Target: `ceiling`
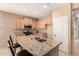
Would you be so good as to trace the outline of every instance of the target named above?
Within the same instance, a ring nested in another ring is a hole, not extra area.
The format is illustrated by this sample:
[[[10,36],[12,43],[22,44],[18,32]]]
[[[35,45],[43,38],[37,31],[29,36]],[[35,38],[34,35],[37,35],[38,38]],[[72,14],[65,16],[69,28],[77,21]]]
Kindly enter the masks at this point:
[[[9,12],[12,13],[21,15],[28,16],[36,18],[40,18],[46,16],[51,13],[52,10],[57,7],[63,4],[57,3],[0,3],[0,10],[3,11]]]

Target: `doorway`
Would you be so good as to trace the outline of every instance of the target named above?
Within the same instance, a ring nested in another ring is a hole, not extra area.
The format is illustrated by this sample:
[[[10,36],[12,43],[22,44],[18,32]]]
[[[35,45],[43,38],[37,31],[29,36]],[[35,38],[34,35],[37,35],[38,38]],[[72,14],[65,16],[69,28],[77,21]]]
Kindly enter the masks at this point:
[[[72,23],[73,27],[73,32],[72,35],[73,33],[72,41],[73,45],[72,43],[72,55],[77,56],[79,56],[79,9],[74,10],[72,11],[72,15],[73,25]]]

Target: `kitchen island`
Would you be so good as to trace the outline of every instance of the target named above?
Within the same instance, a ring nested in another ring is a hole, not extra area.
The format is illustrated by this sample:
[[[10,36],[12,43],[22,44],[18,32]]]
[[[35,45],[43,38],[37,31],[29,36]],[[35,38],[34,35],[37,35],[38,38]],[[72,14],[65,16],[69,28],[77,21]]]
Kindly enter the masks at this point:
[[[31,35],[29,36],[17,36],[16,38],[18,43],[25,49],[30,53],[35,56],[58,56],[59,54],[59,45],[62,43],[51,39],[46,39],[46,41],[44,42],[37,42],[39,41],[35,40],[35,37]]]

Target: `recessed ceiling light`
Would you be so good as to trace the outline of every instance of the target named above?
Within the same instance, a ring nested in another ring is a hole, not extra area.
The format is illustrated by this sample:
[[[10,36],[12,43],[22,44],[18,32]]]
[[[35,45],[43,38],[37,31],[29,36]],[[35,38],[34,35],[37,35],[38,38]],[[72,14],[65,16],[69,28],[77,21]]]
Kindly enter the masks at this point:
[[[47,5],[44,5],[43,8],[47,8]]]

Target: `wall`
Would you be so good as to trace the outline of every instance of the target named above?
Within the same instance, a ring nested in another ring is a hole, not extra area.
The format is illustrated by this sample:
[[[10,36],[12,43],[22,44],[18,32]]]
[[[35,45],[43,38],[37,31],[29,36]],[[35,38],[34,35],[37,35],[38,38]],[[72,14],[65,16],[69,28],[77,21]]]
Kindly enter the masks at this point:
[[[72,3],[72,9],[76,9],[79,8],[79,3]]]
[[[9,35],[13,32],[14,32],[16,22],[16,18],[19,16],[16,15],[4,12],[1,12],[0,10],[0,14],[2,17],[2,32],[0,34],[0,48],[3,47],[7,47],[7,40],[9,40]]]
[[[68,40],[67,38],[68,42],[68,45],[67,43],[68,47],[68,54],[71,54],[71,4],[65,4],[61,6],[60,6],[52,11],[52,16],[53,20],[52,21],[53,23],[51,24],[54,24],[53,19],[54,21],[54,18],[62,16],[68,16]],[[63,51],[63,52],[67,54],[66,51]],[[52,30],[53,30],[53,29],[52,28]],[[54,36],[53,35],[53,37],[54,37]]]

